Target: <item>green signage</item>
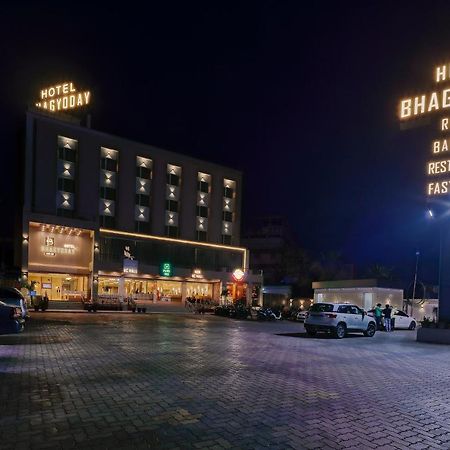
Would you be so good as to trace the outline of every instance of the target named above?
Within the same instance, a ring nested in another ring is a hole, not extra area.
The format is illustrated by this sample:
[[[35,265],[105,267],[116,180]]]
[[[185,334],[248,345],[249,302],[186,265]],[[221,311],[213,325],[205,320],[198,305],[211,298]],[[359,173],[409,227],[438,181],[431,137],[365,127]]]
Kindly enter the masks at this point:
[[[170,277],[173,275],[173,269],[172,264],[168,262],[165,262],[160,264],[160,274],[161,276]]]

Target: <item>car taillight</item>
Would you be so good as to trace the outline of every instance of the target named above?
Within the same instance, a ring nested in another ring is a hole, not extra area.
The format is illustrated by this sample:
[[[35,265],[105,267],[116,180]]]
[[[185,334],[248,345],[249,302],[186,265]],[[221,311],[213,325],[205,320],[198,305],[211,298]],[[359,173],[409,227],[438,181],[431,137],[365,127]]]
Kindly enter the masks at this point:
[[[326,314],[325,316],[328,318],[336,318],[337,316],[337,314]]]

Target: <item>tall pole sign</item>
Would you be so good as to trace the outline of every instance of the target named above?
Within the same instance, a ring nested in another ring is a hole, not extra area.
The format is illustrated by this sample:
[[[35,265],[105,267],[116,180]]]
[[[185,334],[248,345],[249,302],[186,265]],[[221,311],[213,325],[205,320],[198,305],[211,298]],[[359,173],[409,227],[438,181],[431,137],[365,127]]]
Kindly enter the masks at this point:
[[[450,154],[449,149],[450,137],[450,64],[436,66],[433,73],[434,88],[427,92],[414,96],[401,99],[399,104],[398,111],[399,120],[403,124],[415,119],[420,119],[430,115],[438,116],[437,123],[437,132],[427,150],[428,158],[426,166],[426,174],[427,180],[425,188],[425,194],[428,201],[442,203],[444,199],[448,204],[446,213],[450,213]],[[439,321],[450,321],[450,221],[441,216],[440,221],[441,230],[440,243],[439,286]]]

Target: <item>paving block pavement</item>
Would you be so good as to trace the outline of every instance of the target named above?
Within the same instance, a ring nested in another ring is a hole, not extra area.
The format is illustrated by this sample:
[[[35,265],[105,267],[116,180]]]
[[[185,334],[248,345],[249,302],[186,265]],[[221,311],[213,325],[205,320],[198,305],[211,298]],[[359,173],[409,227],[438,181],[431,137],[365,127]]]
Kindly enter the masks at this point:
[[[289,322],[266,323],[238,321],[219,317],[170,314],[122,315],[118,314],[34,313],[23,334],[0,336],[0,449],[109,449],[136,448],[167,449],[403,449],[450,449],[450,347],[417,343],[414,332],[377,333],[372,339],[355,334],[343,340],[335,340],[326,336],[306,337],[301,324]]]

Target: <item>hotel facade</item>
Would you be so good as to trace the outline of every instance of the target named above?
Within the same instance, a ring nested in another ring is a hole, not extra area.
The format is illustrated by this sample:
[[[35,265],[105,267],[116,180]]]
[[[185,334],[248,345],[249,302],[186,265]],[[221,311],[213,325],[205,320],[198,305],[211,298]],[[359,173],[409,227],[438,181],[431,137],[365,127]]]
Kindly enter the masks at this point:
[[[242,192],[242,173],[233,169],[93,130],[66,116],[37,109],[27,111],[24,168],[24,186],[20,262],[23,280],[33,284],[37,295],[47,295],[50,300],[100,300],[104,298],[141,298],[155,301],[185,302],[188,297],[218,301],[226,297],[230,300],[245,297],[249,303],[253,287],[261,282],[260,277],[249,272],[249,252],[240,245],[240,231]]]

